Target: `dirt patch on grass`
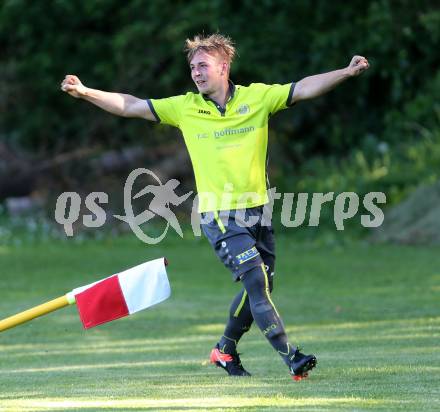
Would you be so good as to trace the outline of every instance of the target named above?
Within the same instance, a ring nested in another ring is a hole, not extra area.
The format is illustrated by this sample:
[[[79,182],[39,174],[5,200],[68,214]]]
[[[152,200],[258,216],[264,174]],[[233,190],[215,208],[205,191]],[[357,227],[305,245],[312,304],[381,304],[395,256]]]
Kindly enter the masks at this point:
[[[417,189],[405,200],[396,206],[385,211],[385,217],[383,225],[379,228],[371,238],[372,242],[390,242],[404,244],[415,244],[440,245],[440,181],[431,186],[422,186]]]

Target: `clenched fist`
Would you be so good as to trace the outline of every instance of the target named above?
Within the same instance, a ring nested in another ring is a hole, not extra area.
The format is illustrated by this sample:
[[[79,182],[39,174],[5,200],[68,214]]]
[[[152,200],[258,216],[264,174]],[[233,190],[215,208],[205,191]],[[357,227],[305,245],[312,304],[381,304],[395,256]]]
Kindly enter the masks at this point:
[[[85,93],[86,88],[81,82],[77,76],[73,75],[66,75],[64,79],[61,84],[61,90],[76,98],[81,98]]]
[[[352,76],[356,76],[360,74],[369,68],[369,64],[367,59],[365,57],[355,55],[352,59],[348,67],[347,68],[348,73]]]

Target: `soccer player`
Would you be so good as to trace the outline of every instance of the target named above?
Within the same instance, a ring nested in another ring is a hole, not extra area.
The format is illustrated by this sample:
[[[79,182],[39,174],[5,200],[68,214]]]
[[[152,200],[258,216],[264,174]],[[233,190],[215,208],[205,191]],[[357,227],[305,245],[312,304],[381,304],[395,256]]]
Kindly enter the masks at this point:
[[[322,95],[342,82],[363,72],[370,66],[366,58],[355,55],[346,68],[304,78],[297,82],[270,85],[255,83],[245,86],[235,85],[230,79],[230,68],[236,51],[230,38],[217,34],[187,39],[185,48],[192,78],[198,91],[161,99],[142,99],[126,94],[105,92],[84,86],[76,75],[66,75],[60,88],[74,97],[84,99],[113,114],[126,117],[137,117],[174,126],[181,130],[192,162],[199,199],[199,209],[202,219],[202,230],[218,256],[231,273],[234,281],[241,281],[243,288],[233,299],[224,333],[212,350],[209,360],[233,376],[250,376],[242,365],[237,350],[237,344],[254,321],[288,367],[294,380],[303,379],[317,363],[315,355],[305,355],[288,340],[282,320],[271,298],[275,266],[274,236],[270,222],[263,222],[263,207],[268,201],[266,182],[266,157],[268,138],[268,121],[272,115],[301,101]]]

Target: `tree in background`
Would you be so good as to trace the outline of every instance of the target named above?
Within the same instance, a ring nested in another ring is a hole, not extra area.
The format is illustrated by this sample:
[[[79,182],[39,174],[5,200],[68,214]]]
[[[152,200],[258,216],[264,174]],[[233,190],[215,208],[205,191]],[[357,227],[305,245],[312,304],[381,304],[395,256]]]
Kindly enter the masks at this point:
[[[121,148],[130,145],[149,145],[151,141],[171,144],[177,133],[173,130],[109,116],[85,104],[79,107],[59,93],[59,83],[66,73],[77,73],[89,86],[110,90],[118,90],[146,97],[162,97],[182,93],[193,88],[182,49],[184,39],[198,32],[221,32],[231,36],[237,43],[239,57],[233,66],[232,77],[236,83],[294,81],[312,73],[322,72],[347,65],[346,57],[358,53],[368,57],[372,67],[354,94],[349,82],[323,98],[275,117],[272,123],[272,150],[277,156],[275,177],[307,163],[311,157],[318,155],[341,158],[357,147],[373,157],[377,155],[377,147],[392,147],[416,141],[430,131],[439,129],[439,106],[440,84],[438,43],[440,38],[440,13],[432,1],[386,0],[342,2],[310,1],[243,1],[238,3],[215,1],[176,2],[132,0],[123,4],[115,0],[72,1],[68,0],[39,1],[5,0],[0,7],[0,140],[16,150],[27,153],[27,160],[43,159],[81,147]]]

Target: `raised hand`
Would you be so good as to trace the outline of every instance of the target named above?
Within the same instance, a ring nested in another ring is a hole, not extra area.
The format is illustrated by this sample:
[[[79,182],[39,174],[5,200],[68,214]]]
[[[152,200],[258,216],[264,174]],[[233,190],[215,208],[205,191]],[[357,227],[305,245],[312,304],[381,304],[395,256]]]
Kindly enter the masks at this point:
[[[356,76],[360,74],[369,68],[369,64],[367,59],[365,57],[356,55],[352,59],[348,67],[347,66],[348,73],[352,76]]]
[[[81,82],[77,76],[73,75],[66,75],[64,79],[61,84],[61,90],[76,98],[81,98],[85,93],[86,88]]]

